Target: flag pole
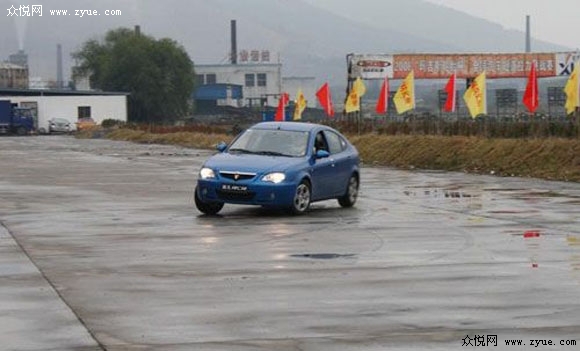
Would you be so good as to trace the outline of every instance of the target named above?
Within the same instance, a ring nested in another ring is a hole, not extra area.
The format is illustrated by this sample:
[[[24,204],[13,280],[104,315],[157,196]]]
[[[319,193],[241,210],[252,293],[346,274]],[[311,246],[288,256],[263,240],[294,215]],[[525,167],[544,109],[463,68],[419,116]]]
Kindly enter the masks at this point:
[[[326,106],[330,106],[330,93],[328,93],[326,97]]]
[[[577,138],[580,139],[580,112],[579,108],[580,104],[580,79],[577,79],[576,94],[576,106],[574,114],[575,116],[577,128]],[[576,61],[574,65],[580,65],[580,61]]]
[[[577,138],[580,139],[580,111],[579,107],[580,103],[580,79],[577,79],[576,94],[576,105],[574,113],[577,129]],[[580,64],[579,60],[574,64],[578,65]]]
[[[358,106],[359,108],[357,112],[356,110],[355,117],[357,125],[358,134],[360,137],[361,131],[361,125],[362,107],[361,105],[362,99],[358,93],[357,91],[358,99]]]
[[[346,111],[346,103],[348,99],[348,97],[352,88],[352,80],[351,76],[352,70],[352,64],[351,59],[353,54],[352,53],[346,55],[347,67],[347,82],[346,93],[346,97],[344,101],[343,114],[342,119],[345,120],[345,119],[349,121],[350,123],[350,119]]]

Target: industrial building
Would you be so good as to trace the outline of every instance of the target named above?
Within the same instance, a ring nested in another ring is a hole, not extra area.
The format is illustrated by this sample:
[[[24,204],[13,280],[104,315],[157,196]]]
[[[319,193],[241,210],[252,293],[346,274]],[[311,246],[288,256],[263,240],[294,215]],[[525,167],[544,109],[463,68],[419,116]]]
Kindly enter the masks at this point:
[[[271,106],[277,104],[280,93],[282,89],[281,69],[282,65],[277,63],[249,63],[247,64],[219,64],[195,65],[197,87],[203,89],[208,89],[208,86],[214,86],[214,91],[219,92],[219,87],[230,86],[242,86],[242,96],[237,95],[235,99],[221,99],[218,104],[238,107]]]
[[[308,102],[308,107],[315,107],[315,77],[282,77],[282,64],[277,57],[277,62],[273,62],[270,51],[266,50],[237,50],[237,37],[236,20],[231,20],[231,41],[230,62],[226,64],[195,64],[196,80],[196,90],[193,95],[197,107],[205,108],[217,106],[260,108],[272,107],[277,105],[282,92],[289,93],[293,100],[299,88],[302,90]]]
[[[29,80],[29,74],[27,66],[22,66],[9,62],[0,62],[0,88],[20,89],[24,89],[28,88]]]
[[[64,118],[73,123],[80,118],[91,118],[98,124],[107,119],[112,119],[126,122],[128,117],[127,106],[128,93],[88,91],[49,90],[15,89],[0,89],[0,100],[9,100],[13,103],[18,104],[18,107],[30,108],[35,119],[35,126],[38,131],[42,133],[48,130],[48,121],[52,118]]]

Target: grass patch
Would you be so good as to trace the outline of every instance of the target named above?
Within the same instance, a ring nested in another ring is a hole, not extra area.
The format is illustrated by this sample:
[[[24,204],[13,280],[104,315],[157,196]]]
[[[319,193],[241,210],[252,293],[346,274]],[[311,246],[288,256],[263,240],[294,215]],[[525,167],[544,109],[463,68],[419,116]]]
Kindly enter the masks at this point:
[[[367,163],[406,168],[436,169],[477,173],[492,173],[503,176],[512,176],[531,177],[557,180],[580,181],[580,142],[576,140],[564,139],[492,139],[473,137],[413,136],[382,136],[365,135],[358,137],[353,137],[352,140],[359,150],[363,159]]]

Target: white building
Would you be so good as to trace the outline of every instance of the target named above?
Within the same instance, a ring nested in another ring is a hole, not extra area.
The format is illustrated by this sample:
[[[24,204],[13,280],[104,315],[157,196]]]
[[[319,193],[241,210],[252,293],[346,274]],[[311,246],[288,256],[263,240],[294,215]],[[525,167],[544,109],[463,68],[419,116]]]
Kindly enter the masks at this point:
[[[111,119],[123,121],[127,121],[128,114],[127,109],[127,93],[112,93],[89,91],[91,92],[71,91],[34,90],[2,89],[0,92],[0,100],[9,100],[13,103],[17,103],[19,107],[30,108],[35,118],[36,127],[39,132],[48,131],[48,120],[52,118],[64,118],[73,123],[80,118],[90,117],[98,124],[107,119]]]
[[[278,103],[278,98],[282,90],[281,63],[245,63],[243,64],[207,64],[195,65],[196,79],[197,86],[203,85],[228,84],[241,85],[243,92],[242,106],[276,106]]]

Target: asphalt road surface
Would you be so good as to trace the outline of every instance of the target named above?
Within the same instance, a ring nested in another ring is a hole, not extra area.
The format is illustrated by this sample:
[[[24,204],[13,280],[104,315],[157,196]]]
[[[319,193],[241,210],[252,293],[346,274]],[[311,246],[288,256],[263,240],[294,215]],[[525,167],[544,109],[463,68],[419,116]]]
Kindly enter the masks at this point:
[[[192,198],[197,171],[210,152],[159,145],[142,145],[104,140],[78,140],[68,136],[0,138],[0,350],[60,351],[207,350],[463,350],[471,348],[561,350],[577,350],[580,334],[580,184],[438,172],[405,171],[363,167],[361,195],[355,209],[341,209],[334,200],[314,205],[308,215],[298,217],[259,208],[226,205],[220,217],[204,217],[196,211]],[[523,346],[505,345],[519,338]]]

